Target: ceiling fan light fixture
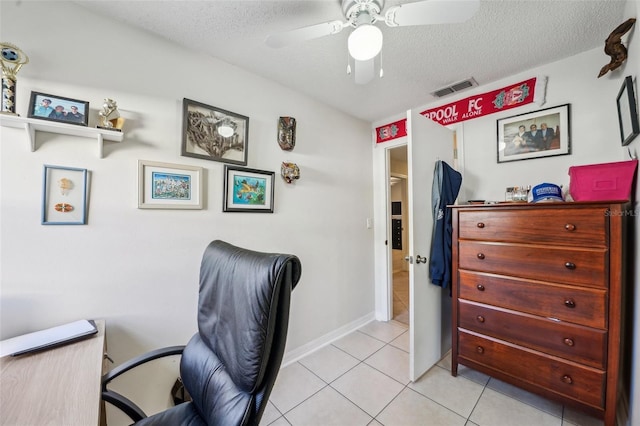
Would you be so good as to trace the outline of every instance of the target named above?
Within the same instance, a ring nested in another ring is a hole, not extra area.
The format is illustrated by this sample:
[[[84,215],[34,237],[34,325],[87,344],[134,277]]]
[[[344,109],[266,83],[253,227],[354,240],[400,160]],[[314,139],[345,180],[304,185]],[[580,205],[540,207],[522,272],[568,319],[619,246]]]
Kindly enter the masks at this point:
[[[374,25],[366,24],[361,24],[348,36],[348,49],[350,54],[355,60],[364,61],[370,60],[379,54],[382,48],[383,40],[383,36],[381,30]]]

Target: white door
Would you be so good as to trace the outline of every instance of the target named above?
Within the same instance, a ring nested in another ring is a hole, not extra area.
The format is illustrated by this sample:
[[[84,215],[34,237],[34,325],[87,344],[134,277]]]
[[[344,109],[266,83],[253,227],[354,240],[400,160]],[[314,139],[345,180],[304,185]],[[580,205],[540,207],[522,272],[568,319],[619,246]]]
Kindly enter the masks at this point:
[[[410,380],[415,381],[437,362],[441,356],[441,306],[442,288],[431,284],[429,277],[429,259],[433,224],[431,194],[435,161],[442,160],[453,166],[453,132],[446,128],[424,117],[415,111],[407,111],[407,145],[409,212],[409,263],[410,319]]]

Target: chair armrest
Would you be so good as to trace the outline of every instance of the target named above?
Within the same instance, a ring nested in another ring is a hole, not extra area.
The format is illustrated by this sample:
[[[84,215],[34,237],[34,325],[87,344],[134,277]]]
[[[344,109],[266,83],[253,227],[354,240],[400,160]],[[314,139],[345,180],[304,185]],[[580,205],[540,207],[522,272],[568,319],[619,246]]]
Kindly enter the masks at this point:
[[[140,365],[166,356],[181,355],[186,346],[173,346],[151,351],[130,360],[118,366],[102,376],[102,399],[106,402],[108,402],[122,411],[135,422],[147,417],[143,410],[129,399],[118,393],[107,389],[107,385],[114,379],[124,373]]]
[[[124,373],[140,365],[163,357],[175,355],[181,355],[185,347],[184,345],[182,346],[175,346],[163,348],[151,351],[130,360],[116,367],[107,373],[102,378],[102,390],[107,391],[106,386],[114,379]]]
[[[122,395],[118,393],[113,391],[108,390],[102,392],[102,400],[109,403],[119,409],[131,419],[134,423],[147,417],[143,410],[130,400]]]

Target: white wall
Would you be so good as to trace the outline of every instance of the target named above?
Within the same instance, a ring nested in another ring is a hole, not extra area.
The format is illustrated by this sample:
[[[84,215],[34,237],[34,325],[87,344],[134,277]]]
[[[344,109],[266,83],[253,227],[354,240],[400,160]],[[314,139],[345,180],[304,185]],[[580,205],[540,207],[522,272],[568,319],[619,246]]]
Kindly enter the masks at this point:
[[[90,101],[92,110],[89,126],[95,126],[98,108],[105,97],[115,98],[126,121],[124,143],[106,143],[104,160],[97,157],[95,142],[75,137],[37,133],[37,150],[31,153],[24,130],[2,127],[0,149],[1,218],[0,239],[1,290],[0,339],[82,318],[106,318],[109,355],[118,363],[149,349],[185,343],[195,331],[199,266],[204,247],[215,238],[257,250],[293,253],[300,257],[303,267],[302,279],[293,296],[287,351],[296,349],[374,313],[373,231],[366,228],[366,217],[372,217],[372,160],[370,125],[330,108],[261,77],[94,14],[69,2],[0,2],[0,40],[18,45],[31,59],[18,74],[17,112],[26,118],[30,90]],[[248,167],[275,171],[275,214],[222,213],[223,163],[180,156],[183,97],[250,116]],[[205,209],[193,211],[137,209],[137,161],[141,159],[205,167]],[[40,220],[43,164],[85,168],[91,172],[89,216],[87,226],[42,226]],[[276,142],[277,118],[287,114],[297,119],[297,144],[294,152],[282,152]],[[298,163],[302,179],[289,186],[279,177],[280,163],[286,160]],[[160,397],[152,392],[142,396],[143,407],[158,408],[146,400],[168,400],[167,388],[162,388]],[[159,366],[146,373],[145,381],[162,376]],[[121,387],[134,387],[131,381]]]

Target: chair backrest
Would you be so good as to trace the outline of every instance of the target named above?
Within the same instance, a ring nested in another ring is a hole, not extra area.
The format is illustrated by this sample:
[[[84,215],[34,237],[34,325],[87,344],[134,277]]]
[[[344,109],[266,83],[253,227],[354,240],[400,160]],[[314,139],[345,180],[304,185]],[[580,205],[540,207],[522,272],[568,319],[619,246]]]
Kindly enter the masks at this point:
[[[198,322],[199,332],[190,341],[184,351],[181,362],[181,374],[185,387],[191,396],[197,412],[207,425],[249,425],[258,424],[279,370],[284,352],[289,316],[290,294],[301,277],[301,264],[297,256],[257,252],[240,248],[221,241],[213,241],[206,249],[201,263]]]

